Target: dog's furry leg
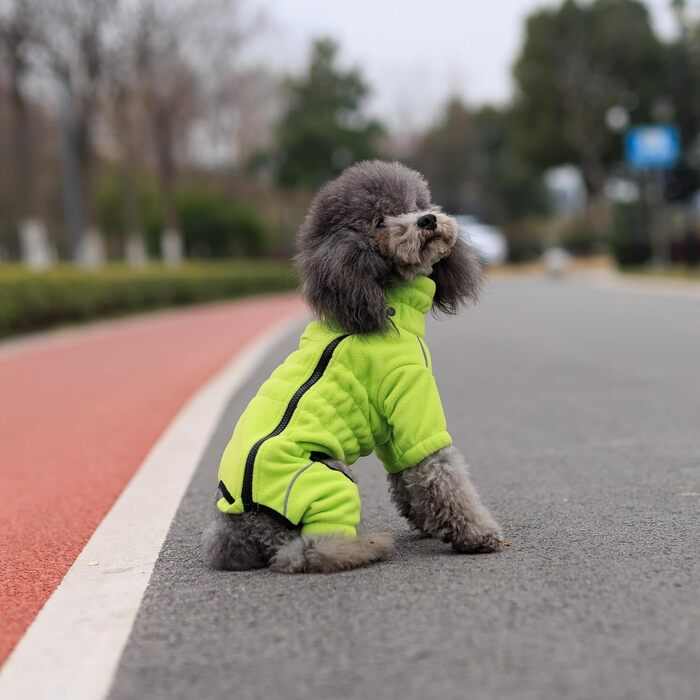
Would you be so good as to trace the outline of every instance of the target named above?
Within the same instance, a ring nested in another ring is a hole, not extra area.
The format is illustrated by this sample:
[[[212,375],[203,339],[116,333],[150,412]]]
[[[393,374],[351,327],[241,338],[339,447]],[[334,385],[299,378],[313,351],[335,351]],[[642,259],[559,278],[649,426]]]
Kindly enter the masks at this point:
[[[371,533],[360,531],[354,539],[338,534],[299,534],[292,540],[280,547],[270,562],[271,569],[283,573],[329,573],[353,569],[383,559],[393,548],[392,537],[387,533]],[[337,460],[328,459],[324,462],[332,469],[343,473],[353,481],[350,469],[346,464]],[[343,485],[347,483],[343,476]]]
[[[503,542],[501,530],[488,510],[482,503],[468,476],[466,467],[460,454],[454,447],[447,447],[434,453],[415,466],[395,474],[389,474],[389,479],[391,495],[401,515],[408,518],[412,525],[427,534],[451,543],[454,549],[460,552],[486,552],[498,550]]]
[[[286,543],[298,537],[298,533],[287,529],[264,513],[246,513],[234,516],[225,514],[216,509],[216,516],[202,534],[202,545],[204,561],[209,567],[220,570],[231,570],[238,571],[266,567],[278,549]]]
[[[420,529],[419,523],[415,522],[415,518],[412,511],[410,494],[404,478],[397,478],[401,475],[388,473],[388,479],[389,489],[391,499],[400,515],[410,521],[416,528]]]
[[[393,548],[391,536],[387,533],[361,533],[353,539],[337,535],[300,535],[280,548],[271,560],[270,566],[272,570],[284,573],[330,573],[352,569],[383,559]]]
[[[388,481],[391,500],[395,505],[400,515],[408,520],[414,528],[420,532],[426,538],[431,536],[422,526],[422,518],[420,513],[414,511],[411,505],[411,500],[409,492],[404,478],[395,478],[399,475],[388,474]]]

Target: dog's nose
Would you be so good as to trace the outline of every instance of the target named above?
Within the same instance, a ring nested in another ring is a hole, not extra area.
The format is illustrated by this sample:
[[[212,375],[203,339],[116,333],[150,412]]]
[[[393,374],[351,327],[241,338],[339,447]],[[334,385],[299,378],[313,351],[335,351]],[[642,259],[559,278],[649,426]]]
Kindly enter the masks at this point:
[[[433,214],[424,214],[418,218],[417,223],[418,227],[423,229],[434,230],[437,228],[437,217]]]

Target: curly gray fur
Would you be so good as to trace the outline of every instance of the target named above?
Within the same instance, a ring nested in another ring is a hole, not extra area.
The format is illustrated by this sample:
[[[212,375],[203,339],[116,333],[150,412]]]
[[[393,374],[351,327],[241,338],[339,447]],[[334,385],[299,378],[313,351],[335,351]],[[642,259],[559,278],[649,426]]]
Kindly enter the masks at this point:
[[[280,547],[299,536],[297,531],[289,530],[265,513],[246,513],[234,516],[224,514],[216,508],[214,519],[202,534],[202,548],[205,563],[212,568],[220,570],[244,570],[267,567]]]
[[[424,533],[451,543],[454,549],[460,552],[486,552],[498,550],[503,542],[501,530],[488,510],[482,503],[468,476],[467,469],[459,452],[453,447],[447,447],[432,454],[414,467],[395,474],[388,474],[391,497],[401,515],[407,518],[414,527]]]
[[[432,203],[427,183],[419,173],[401,164],[374,160],[358,163],[324,186],[315,197],[298,235],[298,253],[295,260],[300,273],[304,296],[317,315],[350,333],[361,334],[386,331],[385,291],[401,281],[419,274],[429,274],[437,286],[433,307],[434,311],[455,313],[463,303],[476,300],[481,280],[481,268],[473,251],[457,233],[457,224]],[[436,230],[428,235],[415,226],[416,219],[424,212],[435,213],[439,221]],[[392,225],[384,227],[385,220]]]
[[[351,569],[380,560],[390,553],[393,547],[391,536],[386,533],[361,533],[354,539],[334,535],[302,536],[299,530],[290,530],[266,514],[261,512],[227,515],[216,509],[216,516],[202,534],[202,546],[205,563],[212,569],[238,571],[268,567],[275,571],[285,573],[329,573]]]
[[[271,561],[270,568],[275,571],[286,573],[332,573],[356,568],[382,559],[393,550],[392,537],[387,533],[361,533],[354,539],[333,535],[301,536],[281,547]]]

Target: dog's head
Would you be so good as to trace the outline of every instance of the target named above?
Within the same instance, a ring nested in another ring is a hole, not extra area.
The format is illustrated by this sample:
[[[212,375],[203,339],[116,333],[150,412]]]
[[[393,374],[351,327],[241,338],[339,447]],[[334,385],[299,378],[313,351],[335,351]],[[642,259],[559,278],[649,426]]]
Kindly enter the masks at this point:
[[[365,161],[350,167],[318,192],[299,231],[297,262],[306,299],[321,318],[336,324],[348,332],[361,334],[386,331],[387,325],[385,291],[401,282],[423,274],[431,277],[437,285],[432,308],[454,314],[464,302],[476,299],[480,281],[480,266],[473,252],[459,235],[456,221],[431,202],[427,183],[419,173],[397,162]]]

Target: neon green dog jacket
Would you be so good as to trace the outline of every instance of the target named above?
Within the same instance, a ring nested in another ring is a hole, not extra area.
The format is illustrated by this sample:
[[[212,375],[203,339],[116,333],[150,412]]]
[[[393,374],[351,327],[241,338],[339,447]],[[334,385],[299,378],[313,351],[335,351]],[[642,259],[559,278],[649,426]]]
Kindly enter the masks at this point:
[[[375,450],[388,472],[397,472],[413,466],[432,453],[451,444],[437,387],[432,373],[430,355],[422,339],[425,333],[425,313],[430,309],[435,291],[435,282],[422,276],[387,293],[387,310],[391,328],[386,334],[346,335],[317,320],[307,325],[299,346],[270,376],[242,414],[220,462],[218,508],[229,515],[262,510],[291,528],[301,526],[302,534],[340,533],[354,538],[360,518],[360,500],[356,484],[342,472],[333,468],[332,458],[348,465]]]

